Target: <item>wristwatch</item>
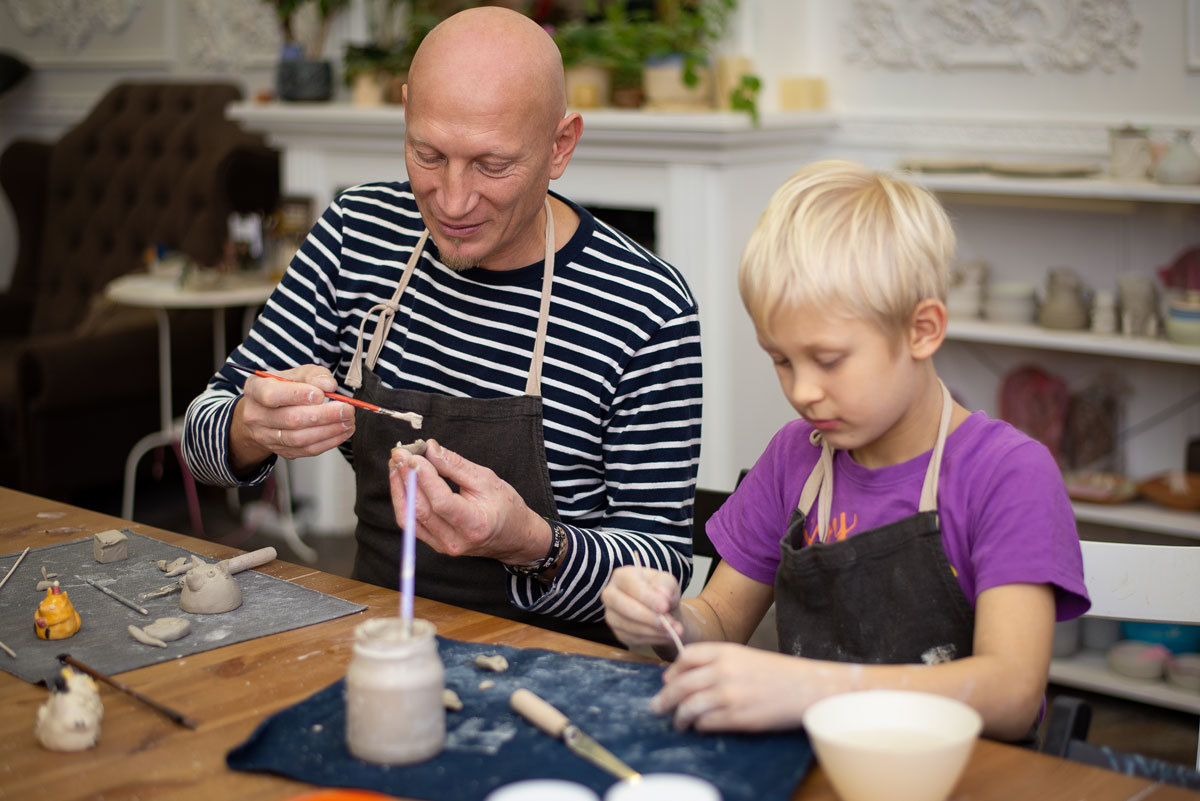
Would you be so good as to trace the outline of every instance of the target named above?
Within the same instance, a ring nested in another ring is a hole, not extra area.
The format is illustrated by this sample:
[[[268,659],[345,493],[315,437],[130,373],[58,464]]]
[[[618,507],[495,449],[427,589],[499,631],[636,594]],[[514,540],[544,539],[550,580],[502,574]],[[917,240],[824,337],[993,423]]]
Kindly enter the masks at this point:
[[[566,550],[567,536],[566,530],[559,522],[544,518],[550,526],[552,537],[551,544],[545,557],[528,564],[518,565],[505,564],[505,568],[511,573],[524,576],[535,576],[558,565]]]

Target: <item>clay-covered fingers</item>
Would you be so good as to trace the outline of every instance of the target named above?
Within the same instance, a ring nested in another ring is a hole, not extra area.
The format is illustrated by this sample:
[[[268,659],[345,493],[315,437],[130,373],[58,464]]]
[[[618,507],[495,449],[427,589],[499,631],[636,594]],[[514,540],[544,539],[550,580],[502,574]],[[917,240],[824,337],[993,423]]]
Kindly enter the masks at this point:
[[[678,582],[670,573],[649,568],[628,566],[615,569],[602,594],[606,622],[617,638],[627,645],[666,645],[674,642],[659,617],[664,615],[677,634],[682,634],[683,628],[676,616],[680,594]]]
[[[246,379],[239,408],[242,423],[256,444],[262,449],[290,459],[317,455],[339,445],[353,435],[355,427],[354,409],[348,404],[328,400],[322,393],[337,390],[336,381],[327,369],[316,365],[304,365],[276,373],[290,381],[251,376]]]

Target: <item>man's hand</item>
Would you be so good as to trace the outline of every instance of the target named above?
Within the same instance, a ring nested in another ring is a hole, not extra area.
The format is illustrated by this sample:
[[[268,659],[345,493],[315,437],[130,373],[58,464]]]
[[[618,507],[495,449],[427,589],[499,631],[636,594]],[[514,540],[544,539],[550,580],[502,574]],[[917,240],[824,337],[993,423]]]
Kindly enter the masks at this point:
[[[474,556],[492,558],[510,564],[528,564],[544,557],[551,546],[552,535],[548,523],[527,506],[515,489],[488,468],[470,462],[431,439],[427,442],[424,456],[418,456],[401,449],[392,450],[389,468],[391,494],[397,525],[403,526],[406,503],[415,502],[416,536],[437,551],[453,556]],[[416,499],[405,498],[405,481],[409,470],[415,470],[418,476]],[[458,493],[453,492],[445,479],[453,481],[460,488]]]
[[[236,405],[229,435],[230,463],[235,473],[244,474],[253,470],[273,453],[288,459],[317,455],[336,447],[353,435],[355,428],[354,408],[348,404],[327,400],[322,393],[337,391],[336,381],[326,368],[315,365],[304,365],[277,373],[297,384],[252,376],[246,379],[242,398]]]

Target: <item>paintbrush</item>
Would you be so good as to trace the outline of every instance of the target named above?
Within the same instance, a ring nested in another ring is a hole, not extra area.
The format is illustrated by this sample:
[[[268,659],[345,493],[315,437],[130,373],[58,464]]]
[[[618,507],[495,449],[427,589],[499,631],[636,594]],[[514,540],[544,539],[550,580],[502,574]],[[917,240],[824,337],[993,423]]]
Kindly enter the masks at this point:
[[[154,709],[179,725],[192,729],[196,728],[198,724],[195,720],[156,701],[145,696],[122,683],[91,667],[80,662],[68,654],[58,654],[57,659],[61,662],[77,669],[84,673],[109,685],[121,692],[129,695]]]
[[[401,412],[385,408],[373,403],[332,392],[322,392],[325,397],[335,401],[343,402],[368,411],[385,415],[397,419],[408,421],[414,429],[420,429],[423,421],[422,415],[414,412]],[[228,362],[229,366],[249,375],[292,383],[301,383],[288,378],[262,370],[248,368],[233,362]]]

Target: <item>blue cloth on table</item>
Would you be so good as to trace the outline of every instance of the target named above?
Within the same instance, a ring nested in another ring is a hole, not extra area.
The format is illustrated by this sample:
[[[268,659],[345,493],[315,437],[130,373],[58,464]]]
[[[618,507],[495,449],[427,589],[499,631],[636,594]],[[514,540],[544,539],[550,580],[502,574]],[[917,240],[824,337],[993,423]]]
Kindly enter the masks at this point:
[[[380,766],[352,758],[345,745],[344,680],[265,720],[248,740],[227,754],[230,769],[269,772],[318,785],[359,788],[430,801],[481,801],[492,789],[521,779],[558,778],[585,784],[601,795],[616,779],[570,751],[561,741],[549,737],[509,709],[509,695],[521,686],[533,691],[563,712],[579,728],[640,773],[671,772],[699,776],[718,786],[725,801],[768,801],[789,799],[814,759],[807,737],[799,730],[766,734],[703,734],[673,731],[668,717],[651,714],[648,702],[661,686],[662,666],[506,646],[475,644],[438,637],[439,651],[446,670],[446,687],[457,691],[465,708],[446,712],[446,746],[439,756],[424,763],[407,766]],[[504,654],[510,665],[507,671],[496,674],[473,665],[476,655]],[[496,686],[482,691],[478,686],[486,678]]]

